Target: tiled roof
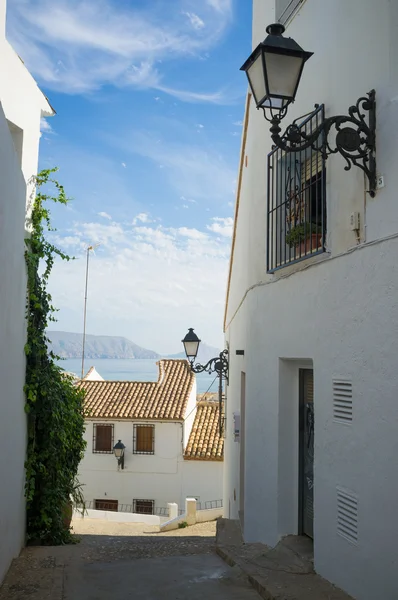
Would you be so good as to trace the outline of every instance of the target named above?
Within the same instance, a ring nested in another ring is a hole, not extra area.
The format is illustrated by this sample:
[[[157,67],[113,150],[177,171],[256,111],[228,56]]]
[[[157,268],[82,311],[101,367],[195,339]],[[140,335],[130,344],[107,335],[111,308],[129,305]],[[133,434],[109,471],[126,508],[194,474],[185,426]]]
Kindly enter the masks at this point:
[[[212,400],[200,400],[197,405],[197,409],[195,418],[184,456],[184,460],[194,460],[223,461],[224,441],[222,437],[220,439],[219,428],[219,402]]]
[[[159,377],[158,382],[116,381],[97,381],[83,380],[80,385],[86,391],[85,402],[85,412],[87,418],[116,419],[144,419],[179,420],[184,419],[187,403],[194,381],[195,376],[186,360],[161,360],[157,363],[159,368]]]

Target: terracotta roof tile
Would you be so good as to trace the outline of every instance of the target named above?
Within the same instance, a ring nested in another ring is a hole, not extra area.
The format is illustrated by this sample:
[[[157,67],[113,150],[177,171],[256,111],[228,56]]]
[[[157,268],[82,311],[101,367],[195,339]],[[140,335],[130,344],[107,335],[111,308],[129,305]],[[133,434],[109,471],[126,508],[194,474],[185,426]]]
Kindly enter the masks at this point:
[[[188,399],[191,392],[195,377],[190,368],[187,360],[161,360],[157,363],[159,368],[159,377],[158,382],[116,381],[97,381],[83,380],[80,384],[85,391],[85,415],[90,418],[112,419],[145,419],[178,420],[184,419]]]
[[[186,449],[184,455],[184,460],[204,460],[223,461],[224,440],[219,433],[219,405],[218,401],[210,400],[200,400],[197,405],[197,411]]]

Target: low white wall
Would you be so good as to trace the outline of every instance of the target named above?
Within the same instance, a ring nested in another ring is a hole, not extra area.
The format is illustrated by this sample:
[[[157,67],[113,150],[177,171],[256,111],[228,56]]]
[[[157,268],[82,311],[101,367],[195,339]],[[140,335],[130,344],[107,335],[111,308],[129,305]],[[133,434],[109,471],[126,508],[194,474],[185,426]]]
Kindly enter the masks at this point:
[[[199,523],[211,521],[213,521],[223,516],[223,508],[221,507],[222,508],[217,508],[205,510],[200,510],[196,512],[196,522]]]
[[[74,519],[78,518],[82,519],[86,517],[92,519],[100,519],[112,522],[125,523],[142,523],[150,525],[160,525],[160,517],[155,515],[149,515],[133,513],[127,513],[111,511],[106,511],[90,509],[87,509],[83,515],[78,511],[74,511],[73,516]]]
[[[187,498],[185,512],[181,515],[171,519],[161,524],[160,529],[162,531],[170,531],[178,528],[181,523],[186,523],[190,526],[199,523],[213,521],[223,516],[223,507],[205,510],[196,510],[196,500],[193,498]]]

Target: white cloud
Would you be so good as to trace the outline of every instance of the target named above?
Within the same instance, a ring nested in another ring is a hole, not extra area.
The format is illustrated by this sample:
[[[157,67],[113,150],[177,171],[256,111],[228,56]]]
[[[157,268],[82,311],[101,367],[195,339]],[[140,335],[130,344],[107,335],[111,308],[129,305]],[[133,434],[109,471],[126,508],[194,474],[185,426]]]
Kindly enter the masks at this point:
[[[113,141],[125,152],[129,151],[148,158],[158,165],[160,164],[164,167],[165,175],[178,193],[191,201],[200,199],[205,200],[226,200],[234,194],[234,187],[232,183],[235,178],[235,172],[233,167],[229,165],[221,155],[212,149],[205,147],[161,140],[155,141],[154,137],[145,133],[133,132],[131,136],[125,141],[118,138]]]
[[[197,14],[189,12],[184,12],[183,14],[188,18],[193,28],[197,30],[203,29],[205,27],[205,23],[204,22]]]
[[[221,92],[212,93],[175,89],[166,84],[159,70],[161,63],[188,56],[200,56],[219,42],[229,24],[230,0],[208,0],[202,7],[202,16],[183,10],[187,0],[175,0],[174,4],[180,6],[180,13],[169,9],[168,3],[156,5],[156,11],[149,2],[145,8],[134,7],[131,3],[113,3],[108,0],[15,0],[9,5],[8,20],[8,37],[33,74],[50,89],[72,94],[94,91],[105,85],[128,86],[161,90],[185,101],[194,102],[221,102],[226,100]]]
[[[197,124],[197,126],[199,129],[203,129],[204,127],[204,125],[202,124]]]
[[[133,228],[117,223],[95,223],[77,222],[67,236],[58,241],[79,259],[68,263],[56,263],[50,285],[54,303],[59,308],[57,328],[79,332],[81,325],[85,262],[84,248],[87,242],[101,241],[101,251],[91,257],[88,296],[88,331],[92,333],[125,336],[140,344],[158,351],[170,353],[179,350],[181,337],[192,323],[192,315],[195,315],[195,326],[202,339],[214,345],[220,345],[222,338],[222,319],[230,245],[229,240],[189,227],[171,228],[144,225]]]
[[[212,219],[213,223],[207,226],[207,229],[222,236],[227,237],[231,237],[233,230],[233,220],[231,217],[223,218],[215,217]]]
[[[176,231],[182,236],[193,239],[198,240],[203,240],[207,239],[208,236],[204,233],[194,228],[181,227]]]
[[[53,133],[53,129],[50,124],[45,118],[41,118],[40,123],[40,131],[43,133]]]
[[[223,13],[230,14],[232,10],[232,0],[206,0],[207,4],[218,12]]]
[[[131,223],[135,226],[138,222],[143,223],[151,223],[152,221],[147,213],[140,213],[133,219],[133,223]]]
[[[237,126],[238,127],[242,127],[243,125],[243,121],[236,121],[232,123],[234,124],[233,125]]]
[[[121,165],[124,169],[125,168],[127,167],[126,163],[122,162]]]
[[[111,220],[112,220],[111,214],[110,216],[108,213],[104,212],[99,212],[98,215],[106,219]]]

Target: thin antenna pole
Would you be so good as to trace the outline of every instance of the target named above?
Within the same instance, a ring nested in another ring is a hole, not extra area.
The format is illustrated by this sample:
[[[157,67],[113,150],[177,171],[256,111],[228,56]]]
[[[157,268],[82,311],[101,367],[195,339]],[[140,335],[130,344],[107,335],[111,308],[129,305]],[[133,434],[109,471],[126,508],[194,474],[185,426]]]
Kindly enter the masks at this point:
[[[84,315],[83,334],[82,355],[82,359],[81,380],[84,376],[84,368],[85,348],[86,326],[87,301],[88,280],[89,262],[89,253],[93,246],[87,246],[87,251],[86,274],[85,287],[84,310]]]

